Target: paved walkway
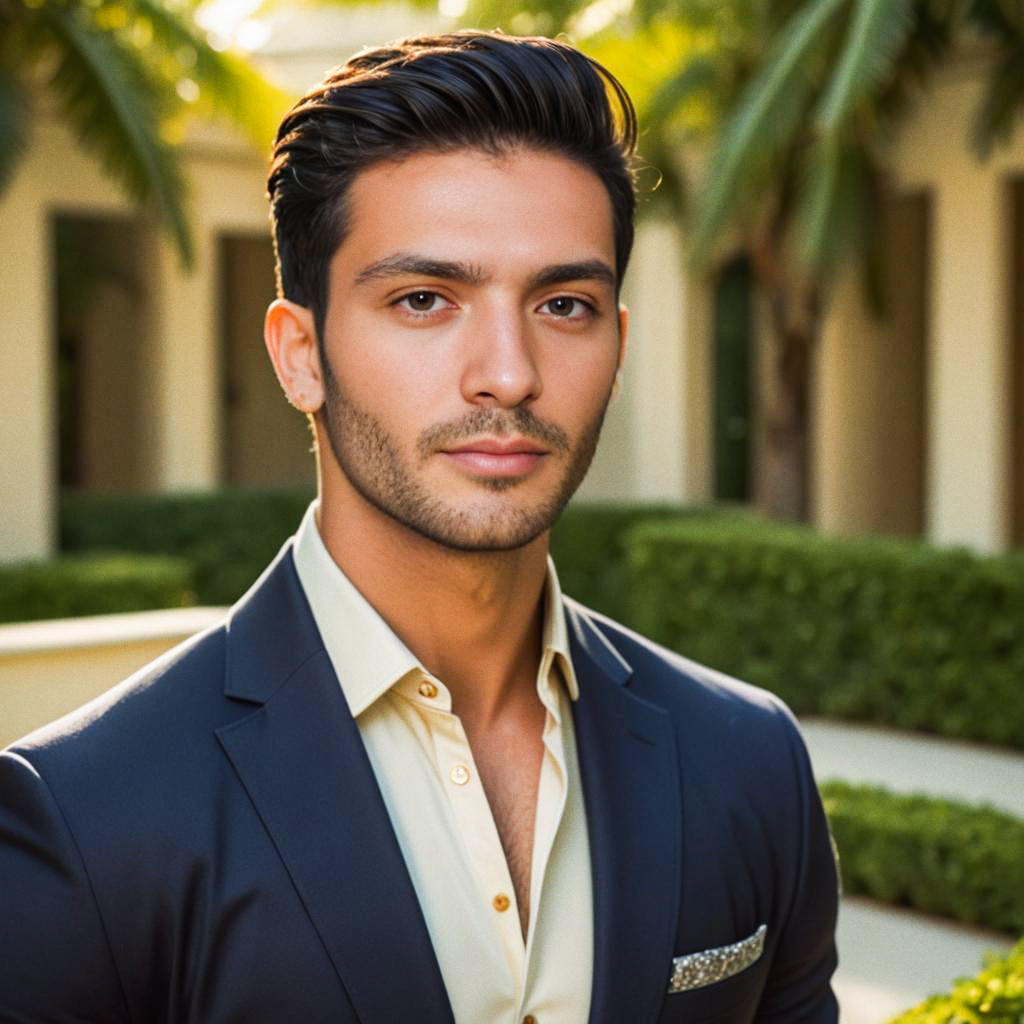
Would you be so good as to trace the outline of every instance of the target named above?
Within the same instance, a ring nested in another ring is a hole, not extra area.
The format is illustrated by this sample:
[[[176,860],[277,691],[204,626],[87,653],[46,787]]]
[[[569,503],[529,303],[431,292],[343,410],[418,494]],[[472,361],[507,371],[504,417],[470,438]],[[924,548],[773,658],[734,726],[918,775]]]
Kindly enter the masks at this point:
[[[995,750],[978,745],[865,726],[811,719],[801,722],[818,780],[836,778],[851,782],[875,784],[906,793],[918,792],[930,795],[950,797],[971,804],[989,804],[1024,819],[1024,753]]]
[[[851,897],[843,901],[838,932],[840,967],[834,983],[842,1010],[842,1024],[880,1024],[934,992],[946,991],[954,977],[976,974],[985,951],[1007,949],[1012,944],[1004,936],[975,930]],[[940,740],[891,730],[816,720],[802,722],[817,777],[880,785],[897,792],[916,792],[949,797],[973,804],[989,804],[1024,818],[1024,753],[996,751],[974,745]]]

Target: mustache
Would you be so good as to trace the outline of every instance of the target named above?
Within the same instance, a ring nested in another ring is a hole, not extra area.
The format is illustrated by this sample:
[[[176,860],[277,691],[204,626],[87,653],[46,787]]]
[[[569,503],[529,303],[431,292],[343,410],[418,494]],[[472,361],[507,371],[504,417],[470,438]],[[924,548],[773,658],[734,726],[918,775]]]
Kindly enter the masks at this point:
[[[545,445],[561,454],[568,454],[571,447],[570,440],[566,432],[555,425],[541,419],[525,407],[517,406],[511,409],[478,408],[457,419],[435,425],[422,432],[417,441],[417,453],[422,458],[426,458],[439,449],[486,434],[502,437],[516,434]]]

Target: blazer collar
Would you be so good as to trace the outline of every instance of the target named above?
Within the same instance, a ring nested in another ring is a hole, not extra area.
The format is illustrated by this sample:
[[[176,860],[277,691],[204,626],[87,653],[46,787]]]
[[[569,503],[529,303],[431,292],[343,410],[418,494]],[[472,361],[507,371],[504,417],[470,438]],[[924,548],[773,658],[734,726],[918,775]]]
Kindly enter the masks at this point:
[[[579,604],[567,602],[572,650],[581,692],[573,707],[590,842],[594,906],[594,971],[589,1024],[620,1024],[625,1020],[656,1020],[667,991],[679,910],[682,863],[682,818],[680,773],[674,725],[666,711],[631,692],[632,669]]]
[[[452,1023],[453,1016],[421,910],[368,757],[314,623],[294,567],[289,542],[229,617],[225,695],[258,705],[252,713],[218,730],[218,737],[273,840],[355,1010],[364,1021],[417,1020]],[[678,908],[682,849],[680,780],[674,728],[666,712],[630,692],[631,668],[583,608],[566,598],[566,621],[581,696],[572,704],[587,813],[594,893],[594,976],[589,1024],[655,1019],[667,989]]]
[[[314,624],[287,546],[233,611],[228,624],[226,695],[260,705],[252,713],[218,730],[218,737],[275,845],[358,1016],[366,1022],[411,1020],[454,1021],[423,915],[367,754]]]

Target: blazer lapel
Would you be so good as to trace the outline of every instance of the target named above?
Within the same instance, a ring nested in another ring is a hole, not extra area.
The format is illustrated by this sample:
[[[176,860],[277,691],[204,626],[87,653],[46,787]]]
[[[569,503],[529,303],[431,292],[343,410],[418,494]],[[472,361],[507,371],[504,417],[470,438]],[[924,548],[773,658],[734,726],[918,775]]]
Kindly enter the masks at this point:
[[[366,1022],[412,1020],[452,1022],[452,1013],[422,912],[365,749],[307,606],[288,548],[234,613],[229,628],[228,696],[258,704],[253,713],[219,730],[217,735],[266,827],[358,1015]]]
[[[682,815],[678,759],[674,729],[668,713],[632,694],[626,686],[632,670],[578,606],[566,601],[573,662],[581,688],[574,715],[588,825],[594,893],[594,973],[589,1024],[620,1024],[624,1020],[645,1022],[657,1019],[668,985],[679,908],[682,847]]]

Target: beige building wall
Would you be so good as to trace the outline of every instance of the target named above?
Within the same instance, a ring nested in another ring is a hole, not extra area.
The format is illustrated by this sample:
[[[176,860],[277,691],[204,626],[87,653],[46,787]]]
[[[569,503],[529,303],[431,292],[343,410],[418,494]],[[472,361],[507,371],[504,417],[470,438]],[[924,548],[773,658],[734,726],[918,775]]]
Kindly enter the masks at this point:
[[[1013,308],[1021,287],[1013,275],[1014,230],[1012,181],[1024,174],[1024,132],[982,162],[969,145],[969,133],[986,69],[984,56],[973,54],[952,63],[903,130],[887,163],[896,205],[888,226],[889,280],[898,297],[887,324],[873,323],[850,280],[839,281],[824,335],[816,400],[817,423],[816,500],[818,521],[824,528],[843,531],[918,532],[941,544],[965,544],[982,551],[1000,551],[1013,541],[1013,496],[1024,473],[1014,432],[1024,391],[1013,389]]]
[[[900,188],[929,190],[933,197],[927,392],[929,431],[926,474],[927,536],[940,543],[965,543],[980,550],[999,551],[1011,541],[1011,500],[1015,460],[1012,442],[1012,389],[1010,385],[1011,311],[1016,283],[1011,281],[1012,229],[1010,181],[1024,172],[1024,132],[1018,131],[1011,144],[996,150],[986,161],[980,161],[968,143],[968,134],[980,97],[985,65],[983,56],[966,56],[952,66],[902,136],[891,163]]]
[[[41,120],[35,124],[32,143],[14,179],[0,196],[0,307],[5,311],[0,321],[0,408],[3,412],[3,428],[0,432],[0,471],[3,517],[0,558],[10,560],[47,554],[55,541],[56,455],[56,419],[51,218],[57,210],[125,216],[129,211],[126,203],[69,136],[57,126]]]
[[[679,235],[673,224],[652,219],[640,223],[621,298],[629,310],[627,357],[619,394],[608,411],[599,449],[589,474],[578,494],[581,501],[639,500],[644,501],[683,501],[687,493],[687,378],[692,369],[687,363],[686,316],[690,295],[684,276]]]
[[[919,191],[889,198],[885,219],[884,309],[882,318],[868,308],[858,271],[849,271],[835,287],[816,368],[814,471],[814,514],[817,525],[831,532],[922,535],[926,519],[927,412],[926,405],[929,251],[929,195]]]
[[[188,147],[186,166],[192,185],[191,206],[196,232],[196,257],[193,271],[186,272],[167,238],[152,225],[138,219],[131,207],[68,133],[55,123],[40,120],[14,181],[0,197],[0,300],[6,313],[0,322],[0,407],[4,412],[4,429],[0,431],[0,477],[3,489],[0,559],[10,561],[50,554],[55,544],[57,467],[55,272],[53,234],[55,217],[63,215],[99,220],[98,239],[110,231],[110,244],[122,246],[133,275],[143,283],[144,301],[115,285],[107,285],[86,318],[88,360],[82,368],[83,383],[93,397],[80,439],[92,486],[102,489],[207,489],[221,483],[221,330],[218,264],[219,239],[224,234],[268,237],[264,156],[219,134],[199,131]]]

